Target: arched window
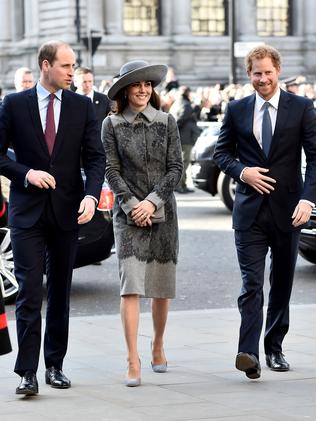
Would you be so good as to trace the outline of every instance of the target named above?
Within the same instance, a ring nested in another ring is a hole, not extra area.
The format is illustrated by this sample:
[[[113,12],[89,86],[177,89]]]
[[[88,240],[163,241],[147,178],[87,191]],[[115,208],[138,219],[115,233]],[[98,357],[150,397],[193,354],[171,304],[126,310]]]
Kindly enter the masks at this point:
[[[257,35],[262,36],[286,36],[291,35],[291,4],[290,0],[257,0]]]
[[[147,35],[160,35],[160,4],[159,0],[124,0],[124,32],[129,35]]]
[[[228,16],[227,11],[227,0],[192,0],[191,4],[192,8],[192,35],[209,36],[221,36],[227,34],[227,21],[226,16]]]

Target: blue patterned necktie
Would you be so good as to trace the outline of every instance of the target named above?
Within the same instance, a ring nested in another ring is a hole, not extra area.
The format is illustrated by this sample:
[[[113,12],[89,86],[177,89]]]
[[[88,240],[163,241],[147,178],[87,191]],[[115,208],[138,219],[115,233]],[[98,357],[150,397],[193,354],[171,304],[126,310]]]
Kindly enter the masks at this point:
[[[266,156],[267,157],[269,153],[271,145],[272,139],[272,127],[271,120],[269,112],[269,108],[270,104],[269,102],[265,102],[263,106],[264,110],[262,121],[262,148]]]

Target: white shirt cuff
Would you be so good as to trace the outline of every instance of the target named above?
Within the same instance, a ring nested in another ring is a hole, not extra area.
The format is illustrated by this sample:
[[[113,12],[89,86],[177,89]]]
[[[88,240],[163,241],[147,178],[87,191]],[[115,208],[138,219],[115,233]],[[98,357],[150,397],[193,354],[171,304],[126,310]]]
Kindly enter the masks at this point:
[[[85,198],[87,197],[88,198],[92,198],[95,202],[97,206],[98,202],[98,201],[94,196],[90,195],[86,195]]]
[[[27,188],[29,184],[28,178],[29,172],[32,170],[30,169],[27,173],[24,180],[24,187]]]
[[[305,199],[301,199],[299,202],[307,203],[308,204],[313,208],[315,207],[315,203],[314,203],[310,201]]]
[[[243,178],[244,171],[250,167],[246,167],[244,168],[243,169],[240,174],[240,180],[243,182],[245,182]]]

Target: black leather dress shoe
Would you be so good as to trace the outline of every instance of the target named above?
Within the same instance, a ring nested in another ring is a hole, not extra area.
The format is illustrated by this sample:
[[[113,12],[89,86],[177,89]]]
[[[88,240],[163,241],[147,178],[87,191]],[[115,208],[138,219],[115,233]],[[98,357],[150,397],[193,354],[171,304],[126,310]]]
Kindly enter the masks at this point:
[[[33,371],[26,371],[24,375],[21,377],[21,381],[19,385],[16,389],[16,394],[28,395],[29,396],[38,394],[38,384],[37,380],[36,375]]]
[[[49,367],[51,368],[46,369],[45,378],[46,384],[50,384],[53,388],[65,389],[71,387],[71,381],[63,374],[62,370],[58,369],[54,367]]]
[[[266,361],[267,365],[271,370],[276,371],[289,371],[290,367],[288,362],[286,361],[282,352],[277,352],[273,353],[270,353],[266,355]]]
[[[241,352],[237,354],[236,361],[236,368],[239,370],[244,371],[247,377],[251,379],[256,379],[260,377],[261,373],[261,367],[258,359],[255,354],[249,353]]]

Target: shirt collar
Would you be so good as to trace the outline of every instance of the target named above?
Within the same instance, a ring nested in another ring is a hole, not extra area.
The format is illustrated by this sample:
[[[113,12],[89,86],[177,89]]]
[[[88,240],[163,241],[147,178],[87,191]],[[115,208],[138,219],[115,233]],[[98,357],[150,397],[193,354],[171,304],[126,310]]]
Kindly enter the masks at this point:
[[[269,100],[270,105],[274,107],[276,111],[278,108],[278,107],[280,96],[280,88],[278,88],[276,92]],[[258,111],[260,111],[265,102],[268,102],[264,99],[256,92],[256,107]]]
[[[153,107],[149,102],[147,106],[142,112],[133,111],[128,105],[125,109],[122,114],[125,120],[129,122],[129,123],[133,123],[138,115],[141,114],[150,122],[152,122],[156,116],[158,110]]]
[[[39,100],[41,100],[45,99],[49,96],[51,92],[50,92],[39,83],[41,82],[37,82],[36,89]],[[62,89],[60,89],[54,93],[57,98],[61,101],[62,99]]]
[[[94,96],[94,90],[91,90],[88,94],[84,95],[91,99],[92,103],[93,102]]]

